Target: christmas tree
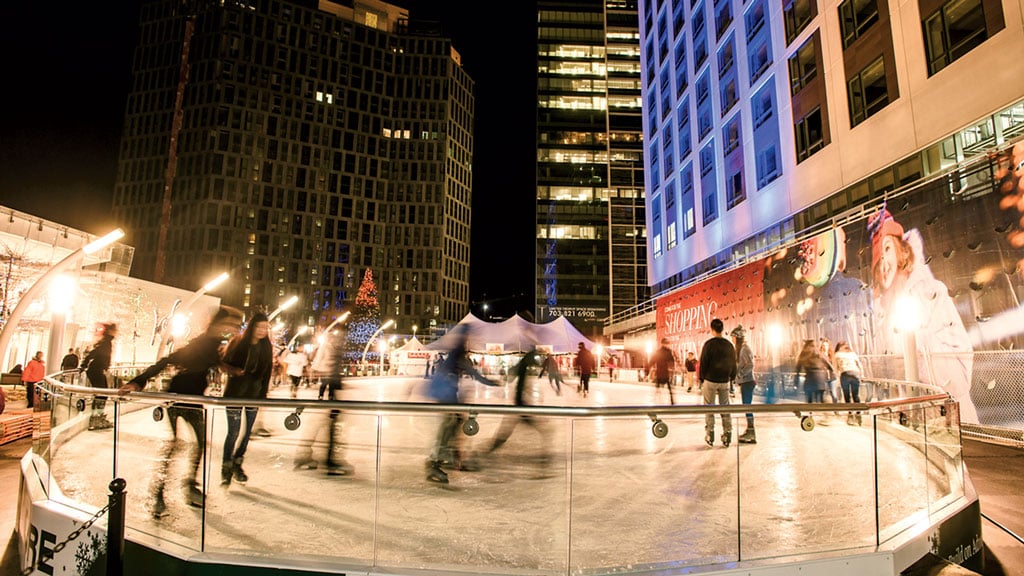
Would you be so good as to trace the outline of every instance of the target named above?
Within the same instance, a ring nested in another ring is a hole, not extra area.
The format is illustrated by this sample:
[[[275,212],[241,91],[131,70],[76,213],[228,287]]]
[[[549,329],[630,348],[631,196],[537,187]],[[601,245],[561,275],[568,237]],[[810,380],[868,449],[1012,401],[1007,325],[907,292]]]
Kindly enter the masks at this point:
[[[351,315],[347,324],[348,328],[346,335],[345,357],[348,361],[356,363],[361,361],[364,349],[381,324],[379,304],[377,298],[377,291],[371,270],[367,268],[360,284]],[[379,352],[375,350],[368,350],[366,356],[367,362],[376,361],[379,356]]]

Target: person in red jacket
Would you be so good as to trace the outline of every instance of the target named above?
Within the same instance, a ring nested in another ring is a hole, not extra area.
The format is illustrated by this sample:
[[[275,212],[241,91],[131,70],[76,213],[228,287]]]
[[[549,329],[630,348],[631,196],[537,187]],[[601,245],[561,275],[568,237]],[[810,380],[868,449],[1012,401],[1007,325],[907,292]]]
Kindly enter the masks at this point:
[[[27,407],[32,408],[34,405],[35,389],[35,385],[45,379],[45,364],[43,360],[43,351],[37,351],[35,355],[26,365],[23,370],[21,377],[21,382],[26,387]]]

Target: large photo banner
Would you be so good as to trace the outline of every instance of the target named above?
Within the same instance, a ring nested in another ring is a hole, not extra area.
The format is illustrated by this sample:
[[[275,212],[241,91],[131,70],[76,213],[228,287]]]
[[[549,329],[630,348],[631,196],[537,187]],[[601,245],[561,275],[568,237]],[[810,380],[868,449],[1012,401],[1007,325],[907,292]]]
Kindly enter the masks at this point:
[[[762,367],[787,369],[806,340],[813,340],[834,350],[838,343],[846,343],[865,360],[868,378],[921,381],[942,387],[961,403],[962,421],[1024,429],[1024,283],[1024,188],[1020,177],[1024,170],[1024,146],[1019,145],[999,161],[993,174],[953,175],[870,209],[863,219],[819,233],[796,246],[663,297],[657,303],[658,338],[668,337],[679,357],[697,350],[710,335],[708,324],[715,316],[723,320],[727,332],[741,324]]]

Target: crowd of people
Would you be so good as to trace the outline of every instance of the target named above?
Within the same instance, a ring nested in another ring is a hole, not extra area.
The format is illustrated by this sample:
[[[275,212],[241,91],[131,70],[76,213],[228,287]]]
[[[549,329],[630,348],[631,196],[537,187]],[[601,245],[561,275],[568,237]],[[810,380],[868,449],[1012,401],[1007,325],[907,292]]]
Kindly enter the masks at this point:
[[[241,401],[265,399],[275,379],[284,377],[295,399],[301,386],[319,386],[318,399],[341,400],[344,340],[340,330],[324,336],[310,354],[300,345],[275,353],[268,316],[260,311],[248,319],[237,309],[221,305],[201,335],[161,359],[121,386],[118,393],[126,394],[145,389],[149,381],[170,367],[175,368],[165,392],[198,396],[209,394],[210,374],[219,372],[227,379],[221,396]],[[675,388],[696,391],[704,406],[729,405],[738,387],[743,404],[752,404],[756,387],[754,357],[743,326],[735,326],[727,338],[723,321],[715,317],[698,356],[690,350],[680,359],[666,337],[643,365],[641,376],[653,383],[656,399],[666,392],[670,406],[677,403]],[[177,451],[188,452],[191,472],[182,483],[187,503],[201,507],[206,499],[197,476],[207,440],[207,412],[200,403],[172,403],[165,409],[170,433],[160,449],[150,488],[149,511],[158,519],[167,513],[165,494],[169,466]],[[802,385],[806,402],[842,401],[860,403],[861,362],[848,342],[840,342],[832,349],[827,339],[805,341],[796,364],[796,381]],[[528,389],[545,376],[553,392],[562,395],[566,369],[577,379],[576,394],[582,400],[590,395],[590,379],[600,368],[600,361],[581,341],[571,360],[531,348],[507,374],[514,379],[513,405],[526,407],[536,395]],[[488,386],[505,385],[482,374],[470,358],[467,327],[456,327],[454,345],[426,366],[427,396],[439,403],[457,405],[466,402],[460,384],[465,377]],[[426,460],[427,481],[448,484],[451,469],[470,472],[481,469],[479,457],[463,448],[460,436],[469,414],[454,411],[441,414],[433,446]],[[318,469],[321,463],[312,454],[317,439],[325,435],[327,447],[323,465],[328,475],[352,475],[355,469],[344,457],[344,424],[340,409],[326,411],[322,422],[314,422],[304,428],[294,456],[294,469]],[[221,484],[225,487],[250,480],[242,465],[258,419],[258,407],[228,406],[221,464]],[[94,342],[81,360],[72,348],[62,360],[62,369],[82,371],[93,388],[110,388],[108,373],[117,327],[114,323],[98,324]],[[488,457],[505,444],[521,423],[533,429],[540,436],[540,462],[550,463],[550,427],[543,419],[528,415],[505,416],[482,456]],[[729,447],[733,441],[732,414],[708,412],[705,419],[705,444]],[[21,378],[29,390],[44,378],[43,353],[38,351],[23,369]],[[115,425],[106,417],[106,398],[98,395],[93,402],[88,429],[102,431]],[[744,444],[757,444],[753,413],[747,412],[745,431],[735,439]],[[850,413],[848,424],[861,425],[860,413]],[[613,360],[606,364],[610,381],[617,368]],[[180,420],[191,433],[184,439],[178,426]],[[716,438],[716,420],[721,421],[721,436]]]

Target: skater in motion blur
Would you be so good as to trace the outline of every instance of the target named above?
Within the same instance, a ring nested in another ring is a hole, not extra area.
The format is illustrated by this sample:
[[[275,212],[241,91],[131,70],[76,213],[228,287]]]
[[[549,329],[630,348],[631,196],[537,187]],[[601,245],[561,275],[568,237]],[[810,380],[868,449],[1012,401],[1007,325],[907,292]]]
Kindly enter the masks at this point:
[[[542,438],[545,445],[549,436],[547,428],[542,421],[530,415],[510,415],[503,418],[489,451],[493,452],[506,443],[511,434],[521,422],[534,428]],[[530,380],[530,369],[540,365],[540,354],[532,347],[513,369],[516,379],[516,387],[514,401],[515,406],[525,406],[529,404],[526,400],[526,387]],[[546,467],[550,462],[550,457],[546,445],[541,457],[542,465]],[[546,357],[551,359],[551,354]]]
[[[227,384],[223,394],[224,398],[257,399],[266,399],[274,361],[272,345],[269,338],[270,326],[267,315],[261,312],[254,315],[242,334],[232,339],[225,354],[224,363],[229,366]],[[244,429],[242,423],[243,407],[226,407],[227,429],[223,450],[222,467],[222,485],[228,486],[233,480],[245,484],[249,479],[242,466],[250,436],[258,414],[258,407],[249,406],[244,408],[245,422]]]
[[[489,386],[501,386],[485,377],[474,367],[468,353],[468,327],[460,325],[454,328],[455,343],[440,365],[437,366],[429,383],[428,394],[439,403],[448,404],[462,404],[459,383],[463,374]],[[457,434],[464,419],[463,414],[451,412],[443,415],[434,446],[427,463],[427,481],[447,484],[449,480],[447,473],[442,469],[442,465],[453,466],[458,470],[472,471],[477,469],[477,465],[460,452],[457,440]]]
[[[675,366],[675,357],[669,346],[669,338],[662,338],[660,347],[652,354],[646,368],[649,374],[651,374],[656,386],[656,397],[658,393],[657,390],[663,386],[668,390],[670,400],[670,404],[674,404],[674,396],[672,386],[672,379]]]
[[[537,377],[547,374],[550,386],[555,390],[556,394],[561,395],[561,387],[563,380],[558,361],[553,354],[548,354],[544,357],[542,368]],[[528,359],[532,359],[535,366],[538,361],[539,355],[535,348],[531,349],[512,372],[518,376],[519,365]]]
[[[90,386],[94,388],[108,388],[107,377],[107,372],[111,363],[112,349],[112,342],[117,333],[117,325],[113,323],[103,323],[97,325],[97,341],[81,363],[80,370],[84,371]],[[99,430],[112,428],[113,424],[107,418],[104,412],[106,397],[96,396],[93,400],[88,430]]]
[[[575,368],[577,369],[580,379],[578,390],[584,398],[589,396],[589,384],[591,376],[595,369],[595,359],[592,353],[585,346],[584,342],[579,342],[577,355],[575,361]]]
[[[825,393],[828,388],[828,384],[833,368],[826,358],[822,356],[814,340],[805,340],[797,361],[795,377],[798,383],[803,374],[803,389],[805,393],[806,403],[824,403]]]
[[[237,335],[243,316],[239,310],[222,305],[214,315],[204,333],[148,368],[121,387],[120,392],[127,393],[142,390],[150,379],[156,376],[169,366],[175,366],[179,369],[171,379],[167,392],[178,394],[203,395],[208,387],[207,375],[211,368],[230,370],[222,361],[220,350],[223,341]],[[179,440],[177,423],[179,418],[189,425],[195,435],[197,444],[191,454],[189,476],[183,483],[186,501],[192,506],[201,507],[205,504],[205,497],[196,479],[201,456],[205,451],[205,425],[204,410],[202,404],[183,403],[169,405],[166,410],[171,437],[165,441],[160,452],[157,469],[152,482],[149,510],[155,519],[166,515],[164,488],[171,456],[178,447],[185,447],[184,442]]]
[[[342,423],[341,410],[331,409],[323,422],[318,425],[307,426],[308,434],[299,445],[294,462],[294,468],[302,470],[310,470],[318,468],[318,464],[313,456],[312,447],[318,434],[326,429],[328,444],[326,454],[326,474],[332,476],[351,475],[355,468],[342,457]],[[344,333],[338,328],[324,335],[322,342],[314,354],[312,369],[313,375],[320,378],[322,385],[326,387],[326,400],[341,400],[342,382],[341,372],[344,360]]]

